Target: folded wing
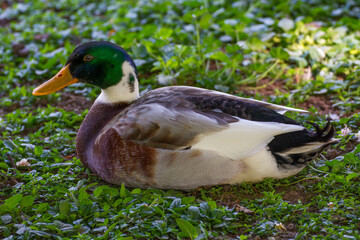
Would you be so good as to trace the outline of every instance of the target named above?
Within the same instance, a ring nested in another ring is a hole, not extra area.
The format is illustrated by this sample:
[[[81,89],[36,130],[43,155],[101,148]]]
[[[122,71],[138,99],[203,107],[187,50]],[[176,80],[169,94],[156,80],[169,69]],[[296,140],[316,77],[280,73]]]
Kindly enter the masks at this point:
[[[259,101],[240,98],[218,92],[189,87],[169,87],[152,91],[142,97],[140,102],[134,103],[130,109],[125,110],[112,119],[103,130],[102,135],[110,128],[114,129],[123,139],[134,141],[140,144],[156,148],[175,150],[197,149],[214,151],[221,155],[235,160],[244,158],[261,150],[277,135],[289,132],[299,131],[305,128],[296,122],[277,113],[277,111],[283,112],[290,109],[279,106],[265,103]]]

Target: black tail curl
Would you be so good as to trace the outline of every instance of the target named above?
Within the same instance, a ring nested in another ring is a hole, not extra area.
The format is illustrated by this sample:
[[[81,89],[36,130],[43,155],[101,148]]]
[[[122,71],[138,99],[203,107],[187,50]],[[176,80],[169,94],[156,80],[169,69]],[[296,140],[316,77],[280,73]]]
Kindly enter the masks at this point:
[[[269,148],[276,160],[278,164],[279,168],[289,169],[296,168],[301,168],[305,166],[327,147],[332,144],[336,143],[336,140],[332,138],[335,132],[335,128],[331,124],[329,120],[323,128],[316,124],[311,122],[306,122],[315,128],[316,132],[312,132],[306,129],[299,131],[292,132],[283,134],[277,136],[268,144]],[[320,143],[314,149],[299,153],[293,154],[286,154],[285,152],[289,150],[307,145],[315,142]]]
[[[316,132],[312,134],[312,138],[317,141],[324,142],[329,141],[333,136],[335,132],[335,127],[330,124],[330,120],[328,120],[324,128],[321,129],[318,124],[311,122],[307,121],[305,122],[311,125],[315,128]]]
[[[275,153],[279,153],[283,152],[292,148],[300,147],[312,142],[323,142],[325,144],[331,140],[335,132],[334,128],[329,121],[328,121],[324,128],[320,128],[317,124],[311,122],[307,122],[315,128],[316,132],[312,132],[306,129],[298,131],[277,135],[268,145],[271,152]]]

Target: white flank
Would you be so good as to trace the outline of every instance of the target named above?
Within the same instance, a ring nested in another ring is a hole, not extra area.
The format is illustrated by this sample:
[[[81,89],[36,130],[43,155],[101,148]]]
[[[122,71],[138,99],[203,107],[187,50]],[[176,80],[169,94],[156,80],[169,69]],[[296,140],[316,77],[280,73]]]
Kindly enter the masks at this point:
[[[160,149],[158,153],[159,158],[154,171],[155,181],[157,183],[157,187],[162,188],[170,188],[188,190],[196,188],[200,186],[209,185],[213,185],[229,183],[230,180],[233,179],[240,174],[244,174],[247,168],[241,161],[234,161],[228,158],[219,155],[215,152],[211,151],[204,151],[192,149],[185,151],[173,151]]]
[[[297,173],[303,169],[303,167],[300,168],[298,167],[291,169],[287,169],[279,168],[275,159],[267,148],[263,148],[262,150],[255,154],[241,161],[245,163],[246,167],[243,172],[239,172],[237,176],[230,181],[230,184],[233,184],[245,182],[255,182],[260,181],[267,177],[274,178],[279,178],[277,179],[288,177],[293,175]]]
[[[277,135],[289,132],[304,130],[303,126],[278,123],[276,122],[259,122],[239,119],[239,122],[229,124],[229,128],[208,135],[204,135],[198,139],[200,141],[193,145],[194,149],[210,150],[214,151],[223,156],[228,157],[234,160],[239,160],[250,156],[265,148],[268,143]]]
[[[117,84],[101,90],[101,93],[96,100],[96,102],[109,103],[128,102],[132,102],[139,98],[139,84],[138,80],[136,76],[135,70],[128,61],[124,61],[122,65],[122,69],[123,75],[120,82]],[[134,88],[132,92],[131,89],[129,85],[129,81],[130,73],[135,77]]]

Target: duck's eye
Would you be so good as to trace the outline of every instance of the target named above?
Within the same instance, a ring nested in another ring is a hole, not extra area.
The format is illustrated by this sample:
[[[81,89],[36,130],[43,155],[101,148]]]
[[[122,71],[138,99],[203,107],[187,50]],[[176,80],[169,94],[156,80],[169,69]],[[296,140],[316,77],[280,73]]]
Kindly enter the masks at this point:
[[[88,62],[92,61],[94,58],[92,55],[85,55],[83,59],[83,61]]]

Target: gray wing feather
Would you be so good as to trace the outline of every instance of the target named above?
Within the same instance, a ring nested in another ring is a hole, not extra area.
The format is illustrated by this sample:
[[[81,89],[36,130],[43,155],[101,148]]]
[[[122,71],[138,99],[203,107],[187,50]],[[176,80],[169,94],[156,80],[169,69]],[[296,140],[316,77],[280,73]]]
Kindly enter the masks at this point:
[[[120,136],[126,140],[131,140],[152,147],[175,150],[187,148],[196,142],[197,136],[220,130],[226,128],[226,124],[219,125],[216,119],[204,115],[191,110],[181,109],[170,109],[160,104],[152,103],[146,105],[136,106],[131,108],[119,114],[109,122],[100,135],[105,133],[108,129],[112,128],[117,131]]]

